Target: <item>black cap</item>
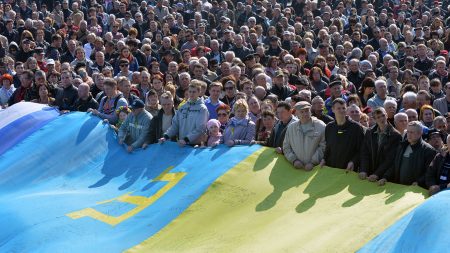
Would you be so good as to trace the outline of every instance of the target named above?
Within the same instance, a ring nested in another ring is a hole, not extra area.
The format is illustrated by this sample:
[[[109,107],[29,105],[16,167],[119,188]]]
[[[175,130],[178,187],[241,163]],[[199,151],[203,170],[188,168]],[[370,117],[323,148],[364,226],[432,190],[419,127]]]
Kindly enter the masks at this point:
[[[246,55],[243,59],[244,62],[247,61],[255,59],[254,58],[254,54],[250,54]]]
[[[445,141],[445,134],[434,128],[432,128],[428,130],[428,132],[423,134],[423,139],[427,141],[429,141],[430,140],[432,136],[436,135],[440,135],[438,136],[443,140],[441,141]]]
[[[38,54],[43,53],[44,53],[44,49],[41,47],[37,47],[34,49],[34,53]]]
[[[329,84],[329,88],[330,88],[337,85],[342,85],[342,84],[340,80],[335,80],[337,81],[334,81]]]
[[[131,109],[137,109],[144,108],[145,106],[144,102],[140,99],[135,99],[131,105],[131,107],[130,105]]]
[[[274,36],[271,36],[269,39],[269,41],[278,41],[278,37]]]

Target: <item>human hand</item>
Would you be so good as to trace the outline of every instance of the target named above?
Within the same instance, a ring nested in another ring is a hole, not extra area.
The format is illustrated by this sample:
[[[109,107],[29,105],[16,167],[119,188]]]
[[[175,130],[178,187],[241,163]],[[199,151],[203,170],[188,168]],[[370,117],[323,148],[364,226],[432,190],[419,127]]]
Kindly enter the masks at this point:
[[[351,161],[350,161],[347,166],[346,170],[346,174],[347,173],[354,170],[354,163]]]
[[[131,153],[133,150],[133,148],[130,144],[127,148],[128,153]]]
[[[182,140],[180,140],[179,139],[178,144],[180,147],[184,147],[186,145],[186,141]]]
[[[388,181],[384,178],[383,178],[378,181],[378,185],[381,186],[386,185],[384,184]]]
[[[119,140],[119,145],[123,145],[124,141],[123,140]]]
[[[378,180],[378,176],[374,174],[373,174],[368,177],[368,181],[372,182],[376,182]]]
[[[304,166],[304,167],[306,171],[311,171],[313,169],[314,165],[310,163],[309,163]]]
[[[429,187],[429,194],[430,196],[435,194],[439,192],[440,190],[440,189],[439,185],[433,185]]]
[[[277,147],[276,149],[275,147],[275,152],[278,154],[282,154],[283,152],[282,148],[281,147]]]
[[[365,180],[367,177],[367,173],[365,172],[361,172],[359,173],[359,177],[361,180]]]
[[[299,169],[304,167],[303,163],[299,160],[295,160],[293,164],[296,169]]]
[[[160,138],[158,141],[159,144],[163,144],[166,140],[165,138]]]
[[[147,142],[146,144],[145,142],[142,146],[142,149],[146,149],[148,146]]]
[[[225,144],[230,147],[231,147],[235,145],[235,142],[232,140],[228,140],[228,142],[227,140]]]
[[[319,165],[320,169],[321,168],[325,166],[325,161],[326,160],[322,159]]]

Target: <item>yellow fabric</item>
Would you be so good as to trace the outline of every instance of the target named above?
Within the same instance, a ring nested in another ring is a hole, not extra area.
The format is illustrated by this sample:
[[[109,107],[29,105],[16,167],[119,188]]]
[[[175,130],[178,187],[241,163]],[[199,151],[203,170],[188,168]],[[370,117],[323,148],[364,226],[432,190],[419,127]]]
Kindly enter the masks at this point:
[[[294,169],[282,155],[276,155],[272,148],[262,148],[250,156],[216,181],[205,194],[181,215],[157,234],[132,248],[128,252],[295,252],[354,252],[423,201],[426,196],[426,191],[418,187],[396,185],[389,183],[382,187],[367,181],[359,180],[356,173],[346,174],[344,170],[316,167],[311,173]]]

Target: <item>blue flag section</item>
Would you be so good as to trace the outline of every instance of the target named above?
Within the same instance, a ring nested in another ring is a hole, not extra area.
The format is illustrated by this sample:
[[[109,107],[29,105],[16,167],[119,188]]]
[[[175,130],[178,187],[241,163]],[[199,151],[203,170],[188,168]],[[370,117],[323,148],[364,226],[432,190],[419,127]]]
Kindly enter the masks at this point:
[[[450,228],[450,191],[446,190],[437,194],[426,201],[375,238],[361,249],[357,253],[373,253],[377,252],[384,253],[409,252],[450,252],[449,242]]]
[[[0,143],[0,149],[8,150],[0,156],[0,252],[120,252],[133,246],[152,236],[178,216],[204,193],[215,180],[245,158],[260,148],[259,146],[245,147],[205,149],[180,148],[174,143],[165,143],[161,145],[152,145],[145,150],[138,150],[128,155],[125,147],[118,145],[115,132],[97,118],[85,113],[73,113],[56,118],[15,145]],[[4,125],[12,128],[21,126],[16,119]]]

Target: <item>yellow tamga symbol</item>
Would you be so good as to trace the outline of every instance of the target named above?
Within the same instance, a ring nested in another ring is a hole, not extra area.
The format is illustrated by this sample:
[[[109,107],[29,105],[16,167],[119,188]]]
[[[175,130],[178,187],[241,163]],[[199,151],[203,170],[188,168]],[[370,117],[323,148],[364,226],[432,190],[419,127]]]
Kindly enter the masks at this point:
[[[165,170],[157,177],[150,182],[164,181],[168,183],[153,195],[149,197],[139,196],[130,196],[131,192],[113,199],[96,203],[99,205],[117,201],[131,204],[136,205],[136,207],[122,215],[118,216],[113,216],[105,214],[96,210],[92,208],[88,208],[78,211],[67,214],[67,216],[73,219],[78,219],[84,217],[90,217],[98,220],[108,224],[114,226],[128,219],[137,214],[152,204],[167,192],[179,182],[186,174],[185,172],[168,173],[173,167],[172,165]]]

